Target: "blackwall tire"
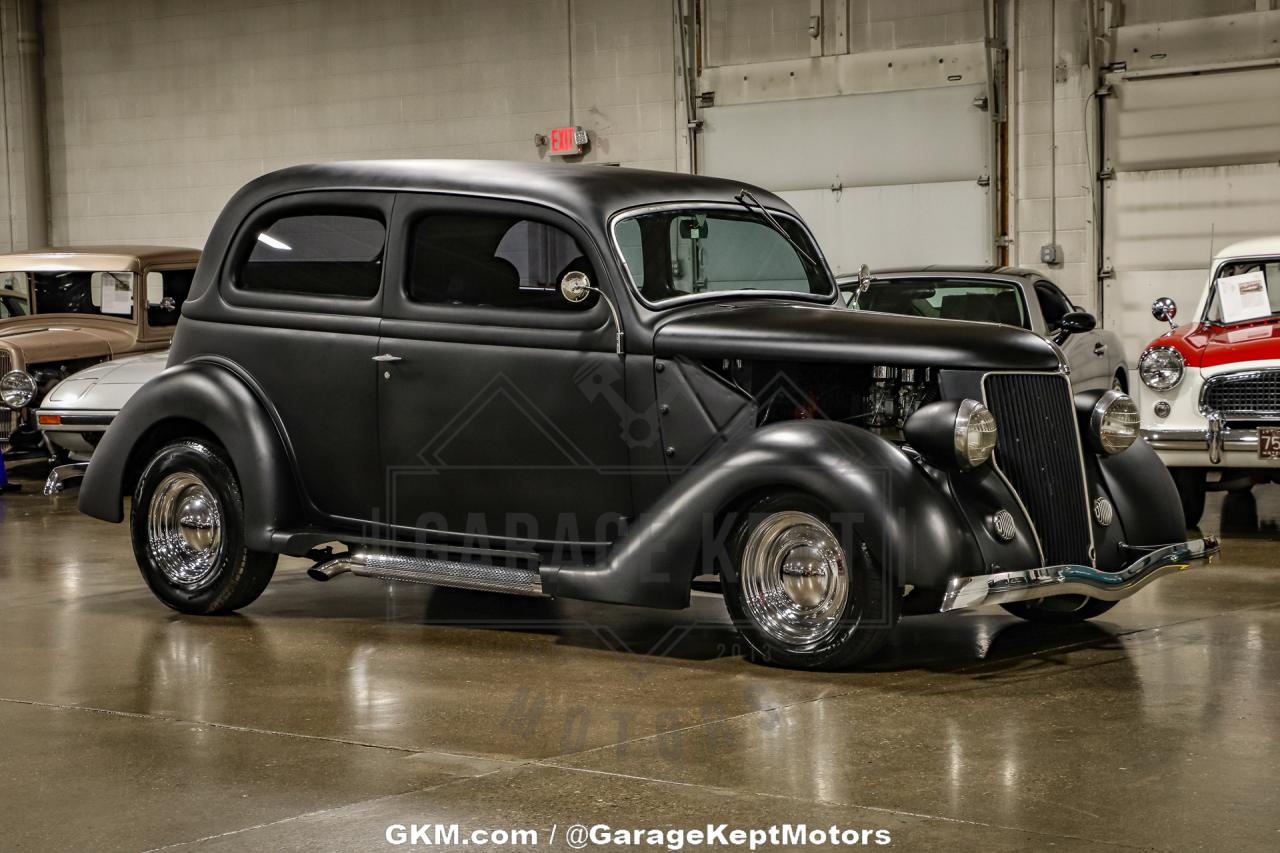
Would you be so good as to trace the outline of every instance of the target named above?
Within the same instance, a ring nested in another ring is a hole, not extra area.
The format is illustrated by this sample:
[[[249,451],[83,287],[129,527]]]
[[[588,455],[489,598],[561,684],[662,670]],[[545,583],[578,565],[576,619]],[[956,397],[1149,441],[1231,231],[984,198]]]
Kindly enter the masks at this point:
[[[243,501],[238,480],[222,448],[210,441],[187,439],[168,444],[155,453],[140,476],[134,492],[130,522],[133,549],[140,570],[153,594],[168,606],[183,613],[203,615],[229,612],[248,606],[262,593],[273,575],[278,555],[250,550],[245,546]]]
[[[1058,596],[1036,601],[1017,602],[1001,605],[1010,614],[1031,622],[1054,625],[1066,625],[1080,623],[1103,615],[1115,606],[1116,602],[1092,598],[1085,596],[1073,595],[1071,596]]]
[[[850,524],[841,522],[818,500],[799,492],[783,492],[760,499],[739,516],[729,542],[729,564],[723,567],[722,585],[727,608],[755,661],[795,668],[828,670],[846,668],[868,660],[881,651],[888,640],[897,617],[896,598]]]

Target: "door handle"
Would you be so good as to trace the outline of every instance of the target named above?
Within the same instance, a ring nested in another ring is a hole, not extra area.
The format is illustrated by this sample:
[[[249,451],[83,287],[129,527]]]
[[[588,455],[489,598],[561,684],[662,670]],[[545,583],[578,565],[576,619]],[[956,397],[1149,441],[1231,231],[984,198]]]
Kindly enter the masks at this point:
[[[395,363],[403,360],[401,357],[390,354],[381,354],[373,357],[372,360],[379,363]]]
[[[1101,343],[1098,343],[1094,345],[1093,351],[1095,355],[1100,356],[1104,355],[1107,349],[1105,344]]]

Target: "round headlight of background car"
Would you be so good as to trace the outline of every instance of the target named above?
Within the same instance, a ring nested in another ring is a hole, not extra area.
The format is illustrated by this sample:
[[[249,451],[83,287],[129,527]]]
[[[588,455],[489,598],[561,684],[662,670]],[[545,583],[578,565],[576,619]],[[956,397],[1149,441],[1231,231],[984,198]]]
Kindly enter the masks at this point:
[[[19,370],[13,370],[0,377],[0,403],[11,409],[22,409],[31,403],[37,392],[37,384],[33,376]]]
[[[952,470],[969,470],[984,464],[991,456],[996,444],[997,429],[994,415],[980,402],[970,399],[937,402],[924,406],[911,415],[902,429],[909,444],[936,467]]]
[[[1147,386],[1155,390],[1166,391],[1176,387],[1182,380],[1185,370],[1185,361],[1181,353],[1173,347],[1162,346],[1147,350],[1140,358],[1138,368],[1141,379]]]
[[[1102,395],[1093,408],[1090,419],[1090,431],[1097,450],[1107,454],[1115,454],[1127,449],[1137,440],[1140,434],[1140,417],[1138,407],[1134,400],[1122,392],[1111,390]]]

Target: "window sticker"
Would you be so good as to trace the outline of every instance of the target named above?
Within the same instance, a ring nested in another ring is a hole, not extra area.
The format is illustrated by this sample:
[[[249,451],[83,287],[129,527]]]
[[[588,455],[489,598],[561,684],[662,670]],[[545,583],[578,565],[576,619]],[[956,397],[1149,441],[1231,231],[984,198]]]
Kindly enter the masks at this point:
[[[101,313],[106,314],[131,316],[133,312],[133,273],[102,273]]]
[[[1235,323],[1268,316],[1272,313],[1265,274],[1261,270],[1240,275],[1219,278],[1217,283],[1223,323]]]

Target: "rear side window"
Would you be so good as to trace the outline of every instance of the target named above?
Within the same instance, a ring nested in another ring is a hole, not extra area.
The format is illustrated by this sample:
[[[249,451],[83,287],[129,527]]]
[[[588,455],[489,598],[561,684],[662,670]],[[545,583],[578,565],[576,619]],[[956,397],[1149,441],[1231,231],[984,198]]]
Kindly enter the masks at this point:
[[[413,226],[408,296],[413,302],[531,310],[588,311],[597,301],[594,294],[582,302],[572,303],[560,296],[559,283],[568,272],[581,271],[596,283],[596,273],[573,236],[553,225],[520,217],[473,214],[427,215]]]
[[[384,224],[375,217],[352,213],[324,213],[281,217],[258,231],[252,251],[235,278],[239,287],[252,291],[368,299],[376,295],[380,286],[386,231]]]

